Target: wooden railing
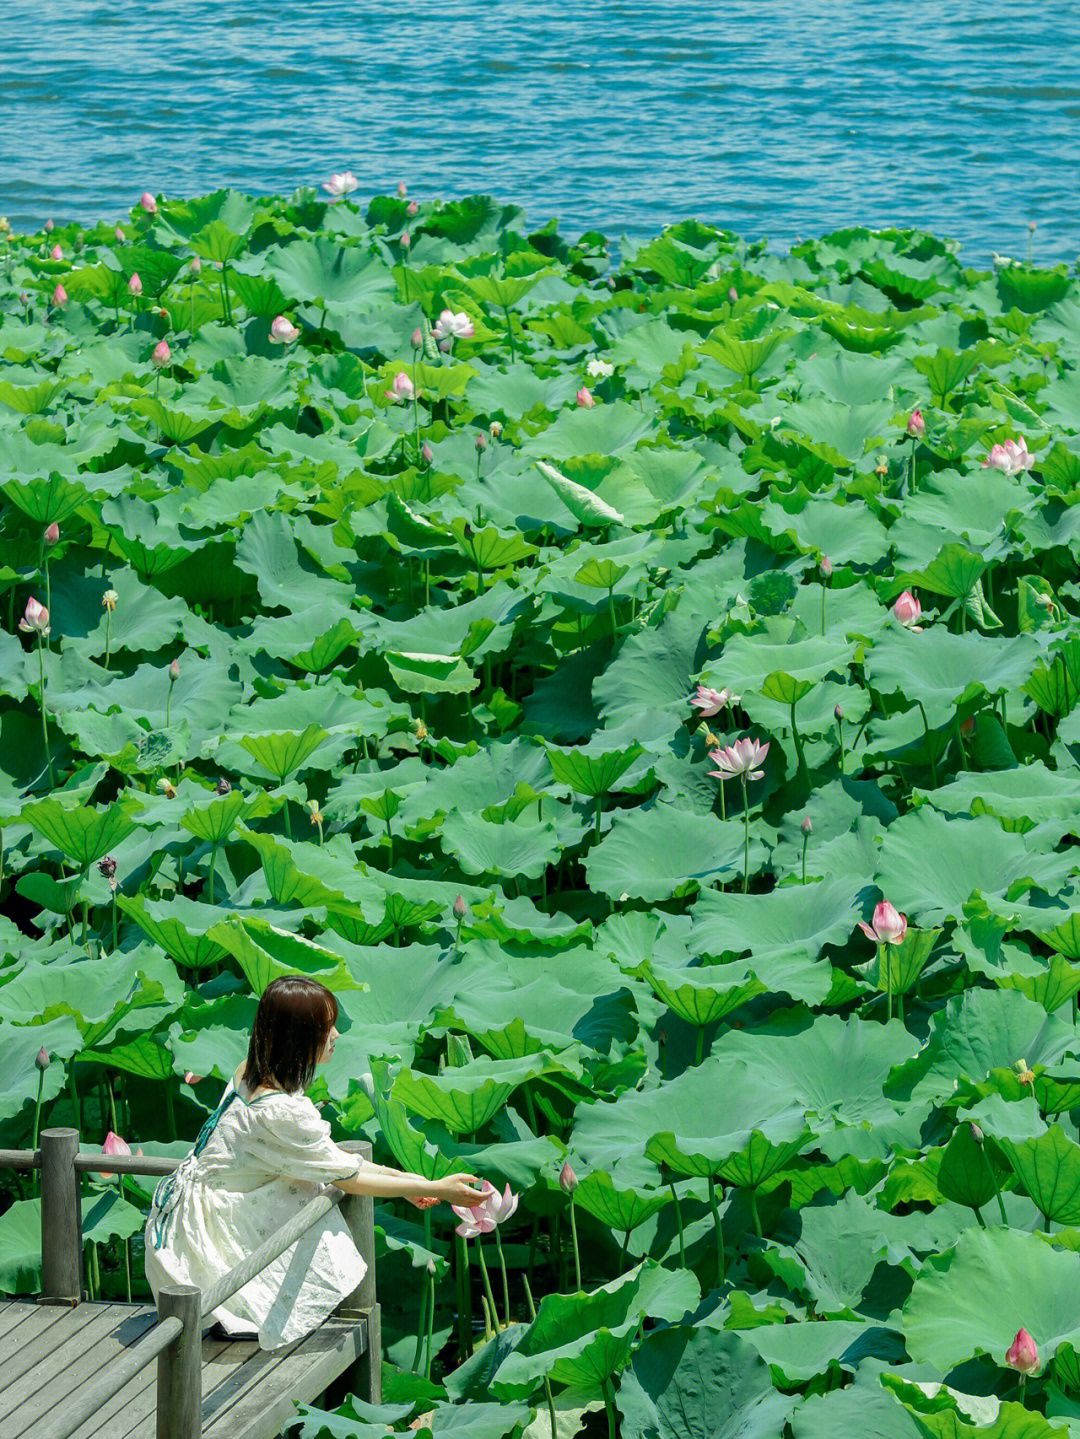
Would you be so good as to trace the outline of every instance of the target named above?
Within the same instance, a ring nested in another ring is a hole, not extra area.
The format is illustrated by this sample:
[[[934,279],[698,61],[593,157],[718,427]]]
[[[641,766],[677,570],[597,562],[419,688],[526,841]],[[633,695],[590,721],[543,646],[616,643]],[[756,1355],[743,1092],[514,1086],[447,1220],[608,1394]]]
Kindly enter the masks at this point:
[[[359,1286],[333,1311],[340,1317],[367,1321],[366,1348],[355,1373],[365,1399],[381,1401],[381,1353],[380,1312],[375,1290],[374,1209],[372,1196],[348,1195],[339,1190],[312,1198],[291,1221],[205,1291],[193,1286],[162,1286],[157,1294],[157,1323],[78,1393],[71,1408],[34,1424],[26,1439],[66,1439],[153,1360],[158,1359],[156,1439],[201,1439],[201,1352],[203,1331],[213,1322],[207,1316],[275,1260],[337,1204],[368,1269]],[[78,1175],[85,1171],[154,1175],[172,1174],[180,1161],[174,1158],[100,1154],[80,1151],[78,1129],[52,1128],[41,1131],[39,1150],[0,1150],[0,1167],[41,1171],[42,1292],[37,1304],[77,1306],[83,1299],[81,1194]],[[362,1159],[371,1159],[371,1144],[366,1141],[345,1141],[340,1147]]]

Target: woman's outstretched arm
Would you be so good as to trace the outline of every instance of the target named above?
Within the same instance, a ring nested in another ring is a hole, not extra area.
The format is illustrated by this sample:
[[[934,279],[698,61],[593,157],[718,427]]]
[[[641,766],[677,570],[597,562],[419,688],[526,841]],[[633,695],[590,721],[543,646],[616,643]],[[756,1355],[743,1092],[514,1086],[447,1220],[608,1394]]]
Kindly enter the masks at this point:
[[[479,1176],[464,1172],[455,1173],[438,1180],[428,1179],[410,1172],[364,1162],[359,1174],[352,1178],[329,1181],[346,1193],[368,1195],[378,1198],[403,1198],[432,1197],[452,1204],[471,1205],[480,1203],[484,1197],[483,1191],[477,1187],[482,1182]]]

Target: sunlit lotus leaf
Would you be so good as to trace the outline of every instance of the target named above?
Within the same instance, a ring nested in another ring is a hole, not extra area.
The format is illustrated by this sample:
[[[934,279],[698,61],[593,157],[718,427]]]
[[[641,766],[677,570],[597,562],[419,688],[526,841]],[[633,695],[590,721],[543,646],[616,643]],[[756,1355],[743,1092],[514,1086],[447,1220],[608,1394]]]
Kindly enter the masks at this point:
[[[691,1024],[705,1027],[724,1018],[766,989],[743,962],[726,965],[708,965],[695,968],[673,969],[645,961],[633,971],[646,980],[658,996],[677,1014]]]
[[[32,1294],[40,1292],[42,1280],[41,1261],[41,1198],[17,1200],[0,1217],[0,1288],[12,1294]],[[83,1240],[105,1245],[114,1236],[127,1240],[145,1227],[145,1215],[139,1207],[122,1198],[115,1189],[109,1189],[89,1201],[84,1200],[81,1216]]]
[[[371,300],[378,296],[391,294],[395,287],[393,277],[374,251],[359,247],[343,245],[330,237],[318,237],[268,249],[260,258],[260,270],[274,278],[285,295],[293,299],[322,302],[333,300],[354,302]]]
[[[1053,1124],[1044,1135],[1018,1143],[1006,1138],[997,1139],[998,1146],[1008,1161],[1021,1185],[1047,1220],[1069,1225],[1080,1221],[1080,1147],[1067,1137],[1059,1124]]]
[[[564,505],[582,525],[601,526],[624,522],[624,516],[602,500],[589,489],[568,478],[549,463],[537,459],[536,465]]]
[[[112,1046],[106,1050],[86,1050],[82,1056],[87,1059],[96,1059],[110,1067],[144,1079],[165,1080],[171,1077],[175,1068],[172,1056],[162,1045],[159,1039],[144,1035],[132,1042]]]
[[[458,656],[415,652],[387,651],[385,658],[395,684],[408,694],[469,693],[477,688],[479,681],[466,661]]]
[[[644,809],[616,812],[608,832],[584,859],[589,886],[615,900],[625,896],[656,901],[706,888],[718,880],[742,872],[744,849],[743,822],[730,819],[725,823],[713,816],[698,816],[666,804],[656,804]],[[757,835],[751,835],[750,864],[752,872],[761,867],[767,853]]]
[[[190,968],[203,968],[221,959],[226,950],[208,937],[207,931],[220,912],[210,906],[203,906],[184,897],[177,897],[170,902],[149,900],[143,897],[118,894],[117,901],[120,910],[125,913],[176,962]]]
[[[521,876],[536,879],[558,858],[561,848],[554,823],[538,821],[532,812],[515,821],[491,823],[473,814],[464,814],[455,806],[449,812],[441,827],[440,841],[445,851],[456,859],[464,873],[471,875],[492,874],[503,876]]]
[[[354,979],[342,957],[315,943],[257,917],[241,918],[221,919],[208,930],[206,937],[235,958],[254,992],[260,996],[272,979],[291,973],[309,974],[334,992],[359,988],[361,983]]]
[[[322,625],[347,613],[353,592],[351,588],[320,574],[310,563],[304,563],[298,554],[296,540],[286,516],[280,513],[258,512],[248,520],[236,548],[236,565],[243,570],[255,576],[260,595],[267,607],[280,607],[293,611],[308,611],[318,602],[322,609]],[[309,642],[316,636],[309,629]]]
[[[57,799],[49,798],[24,806],[21,817],[79,867],[85,868],[108,852],[136,828],[137,805],[126,800],[115,802],[106,809],[96,810],[81,805],[76,807],[66,805]]]
[[[1015,1400],[1001,1400],[995,1396],[971,1395],[935,1382],[909,1383],[902,1374],[889,1373],[881,1375],[881,1383],[891,1389],[915,1427],[914,1431],[928,1439],[1065,1439],[1070,1430]]]
[[[44,527],[52,523],[62,523],[71,517],[88,498],[88,492],[80,482],[70,480],[58,472],[46,477],[25,480],[12,478],[2,486],[3,494],[32,520]]]
[[[625,748],[614,748],[590,753],[580,749],[558,750],[551,747],[547,749],[548,760],[557,780],[578,793],[594,797],[610,793],[619,779],[643,752],[643,747],[635,743]]]
[[[545,1063],[536,1056],[527,1056],[520,1059],[503,1061],[481,1058],[462,1066],[448,1067],[436,1076],[405,1069],[400,1071],[393,1083],[392,1096],[402,1102],[408,1111],[444,1124],[454,1133],[476,1134],[504,1104],[511,1093],[522,1083],[542,1072]]]
[[[596,1387],[625,1366],[642,1317],[648,1315],[676,1322],[698,1303],[700,1288],[694,1275],[686,1270],[671,1271],[651,1260],[645,1260],[625,1275],[591,1292],[572,1295],[550,1294],[541,1300],[536,1317],[515,1349],[502,1360],[491,1381],[491,1389],[501,1398],[527,1397],[543,1378],[556,1383]]]
[[[241,735],[239,742],[256,761],[262,770],[282,782],[305,764],[328,736],[327,731],[315,723],[310,723],[301,733],[279,732]]]

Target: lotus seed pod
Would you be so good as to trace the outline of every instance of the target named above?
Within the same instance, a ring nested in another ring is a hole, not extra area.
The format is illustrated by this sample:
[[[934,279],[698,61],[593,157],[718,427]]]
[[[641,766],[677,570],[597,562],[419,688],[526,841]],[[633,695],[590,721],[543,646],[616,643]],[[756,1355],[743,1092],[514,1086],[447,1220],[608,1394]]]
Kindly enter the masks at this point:
[[[117,860],[111,855],[107,855],[98,861],[98,868],[101,875],[107,879],[113,878],[117,869]]]
[[[217,782],[216,787],[216,793],[220,796],[225,796],[231,793],[232,787],[229,781],[224,777],[220,777]]]
[[[503,425],[497,420],[492,422],[489,428],[489,433],[493,439],[497,439],[501,437],[503,432]]]
[[[113,589],[109,589],[102,595],[102,607],[106,610],[111,612],[115,610],[119,597],[117,592]]]

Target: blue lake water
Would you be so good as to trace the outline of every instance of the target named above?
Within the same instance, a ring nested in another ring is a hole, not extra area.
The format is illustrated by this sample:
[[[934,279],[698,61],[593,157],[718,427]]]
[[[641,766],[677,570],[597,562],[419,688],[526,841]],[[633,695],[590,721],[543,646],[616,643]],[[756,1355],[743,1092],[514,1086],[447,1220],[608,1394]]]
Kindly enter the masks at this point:
[[[1072,0],[980,0],[740,0],[693,6],[653,0],[487,0],[381,4],[320,0],[4,0],[1,44],[0,207],[17,229],[37,228],[46,218],[115,219],[145,190],[193,196],[226,184],[265,194],[321,181],[333,169],[352,168],[365,195],[406,181],[411,196],[451,198],[480,190],[520,204],[537,224],[558,215],[563,231],[641,237],[690,214],[777,247],[848,224],[915,225],[959,239],[969,262],[986,265],[993,250],[1026,257],[1031,219],[1037,261],[1074,260],[1080,250],[1080,30]]]

